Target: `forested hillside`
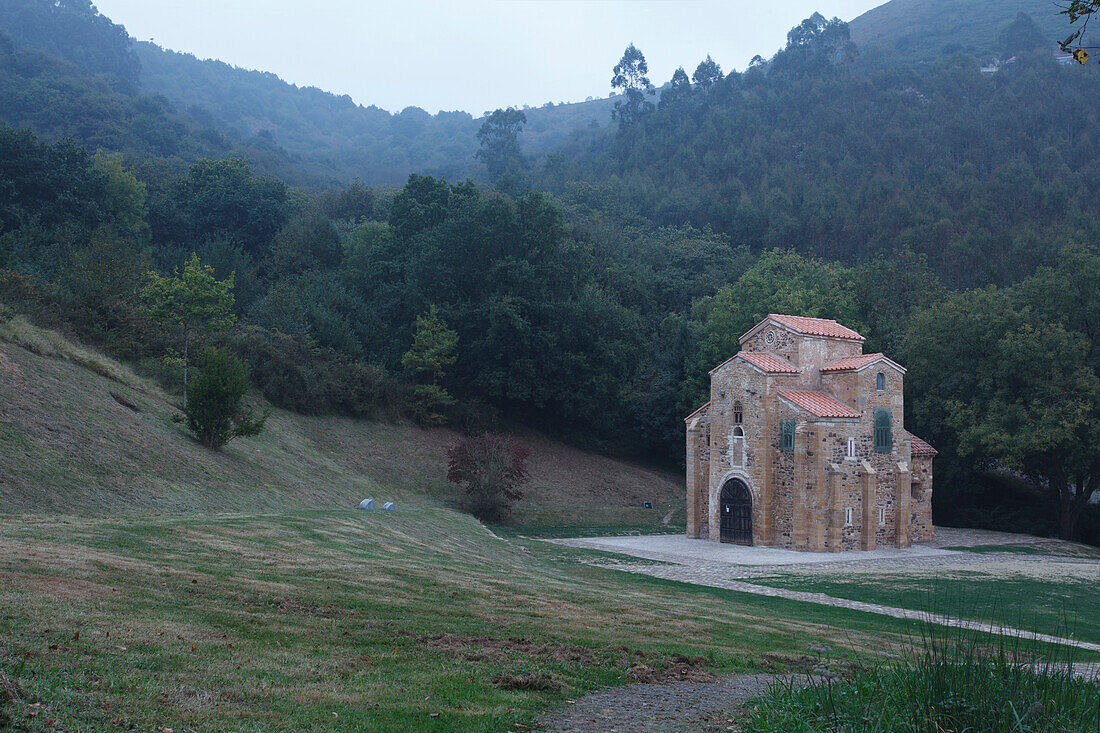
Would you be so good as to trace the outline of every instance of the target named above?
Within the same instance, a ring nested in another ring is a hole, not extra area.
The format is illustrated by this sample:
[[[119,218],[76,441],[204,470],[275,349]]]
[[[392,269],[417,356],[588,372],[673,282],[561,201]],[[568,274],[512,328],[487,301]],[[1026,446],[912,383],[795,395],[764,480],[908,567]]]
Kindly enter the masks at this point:
[[[187,163],[204,157],[240,156],[263,170],[293,183],[319,186],[336,179],[336,173],[288,154],[267,134],[237,135],[178,108],[164,96],[140,92],[140,63],[123,28],[96,14],[87,0],[51,3],[34,0],[15,0],[0,5],[0,120],[14,127],[30,129],[47,140],[69,139],[91,151],[101,150],[122,153],[155,165],[178,169]]]
[[[1032,18],[1051,50],[1071,33],[1066,17],[1059,14],[1061,7],[1050,0],[999,0],[995,3],[961,2],[957,0],[893,0],[864,13],[850,22],[852,40],[862,49],[869,50],[876,47],[888,52],[896,59],[907,62],[931,62],[958,52],[964,52],[983,58],[994,56],[1005,57],[1002,36],[1006,22],[1023,13]]]
[[[982,74],[980,57],[963,51],[914,65],[852,42],[847,24],[815,15],[791,31],[786,49],[740,73],[725,74],[712,62],[676,74],[659,96],[649,94],[638,48],[624,53],[621,94],[612,100],[539,110],[567,127],[602,109],[601,125],[584,124],[543,161],[517,152],[526,132],[519,116],[481,140],[486,157],[503,163],[494,181],[458,128],[477,138],[478,120],[406,110],[395,117],[316,90],[295,89],[276,78],[141,46],[139,61],[118,31],[81,1],[16,0],[0,16],[13,41],[0,46],[0,270],[0,300],[41,321],[70,330],[178,390],[179,335],[151,316],[143,289],[151,270],[166,275],[188,266],[232,284],[235,325],[208,336],[250,363],[253,383],[274,405],[297,411],[365,417],[402,415],[475,432],[521,422],[584,445],[677,467],[683,459],[682,417],[706,399],[706,372],[737,350],[737,336],[770,311],[835,318],[867,335],[867,351],[884,350],[910,364],[908,426],[937,446],[937,519],[1075,534],[1096,531],[1083,507],[1100,479],[1100,365],[1093,323],[1100,321],[1100,203],[1100,130],[1094,107],[1100,80],[1096,68],[1058,66],[1040,26],[1005,5],[996,38],[1010,65]],[[326,151],[360,146],[364,175],[402,179],[401,189],[337,184],[353,172],[314,144],[317,129],[333,129]],[[80,47],[33,48],[35,22],[72,35]],[[131,88],[146,73],[155,74],[180,103]],[[527,126],[548,146],[558,133],[529,110]],[[953,333],[967,333],[973,352],[953,347]],[[458,182],[475,169],[484,180]],[[994,517],[988,497],[1006,512]]]
[[[442,111],[434,115],[414,106],[394,114],[373,106],[362,107],[347,96],[339,96],[311,87],[299,87],[286,83],[273,74],[251,71],[170,51],[142,41],[135,46],[141,62],[141,85],[146,91],[161,94],[196,117],[244,139],[260,134],[269,134],[275,142],[308,163],[345,182],[357,177],[372,185],[401,185],[411,171],[434,175],[456,181],[466,178],[483,179],[484,170],[474,157],[478,146],[476,134],[481,121],[466,111]],[[528,126],[522,140],[524,153],[537,159],[563,142],[573,130],[609,123],[610,103],[605,99],[586,103],[549,105],[527,110]]]
[[[1093,102],[1100,93],[1100,75],[1094,70],[1059,66],[1032,22],[1017,19],[1005,53],[1019,59],[995,74],[978,73],[979,59],[963,52],[940,58],[931,68],[911,67],[879,53],[861,53],[840,28],[822,21],[770,61],[741,74],[730,74],[708,88],[681,83],[665,92],[657,109],[622,129],[613,140],[596,139],[567,148],[546,165],[541,184],[583,207],[601,208],[611,200],[658,225],[707,226],[757,250],[782,247],[850,263],[904,247],[926,257],[933,270],[951,287],[1013,282],[1053,256],[1057,241],[1095,241],[1100,233],[1100,204],[1095,197],[1073,195],[1100,185],[1100,135]]]
[[[0,7],[0,118],[12,125],[28,127],[48,139],[71,137],[90,148],[192,161],[208,155],[237,155],[292,184],[317,187],[359,179],[374,185],[401,185],[412,171],[456,180],[484,178],[484,168],[475,158],[479,120],[467,112],[443,112],[433,115],[413,106],[394,114],[320,89],[289,84],[270,73],[246,70],[132,40],[122,26],[95,12],[89,0],[11,0]],[[530,125],[522,141],[525,154],[537,160],[564,141],[574,130],[608,125],[610,102],[605,99],[587,103],[547,105],[527,110]]]

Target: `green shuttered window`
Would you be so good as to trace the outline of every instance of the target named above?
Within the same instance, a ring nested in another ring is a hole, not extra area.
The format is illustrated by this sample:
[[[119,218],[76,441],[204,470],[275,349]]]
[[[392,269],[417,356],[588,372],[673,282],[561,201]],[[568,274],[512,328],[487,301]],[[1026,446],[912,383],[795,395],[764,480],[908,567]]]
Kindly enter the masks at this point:
[[[880,452],[891,452],[893,447],[892,444],[892,414],[890,410],[882,409],[876,409],[874,415],[874,433],[875,451]]]
[[[794,450],[795,420],[782,420],[780,424],[781,431],[780,438],[780,448],[783,450]]]

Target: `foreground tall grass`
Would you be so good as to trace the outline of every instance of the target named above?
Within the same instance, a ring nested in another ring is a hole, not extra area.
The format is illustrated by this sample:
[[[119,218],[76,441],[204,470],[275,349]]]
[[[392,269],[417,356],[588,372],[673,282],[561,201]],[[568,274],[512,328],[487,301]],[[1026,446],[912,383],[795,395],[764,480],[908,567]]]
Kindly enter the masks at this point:
[[[744,730],[753,733],[786,733],[818,731],[936,733],[1005,733],[1100,731],[1100,683],[1073,677],[1074,650],[1052,644],[1041,658],[1024,652],[1023,640],[996,636],[984,638],[928,623],[914,641],[914,651],[892,664],[867,668],[856,664],[840,675],[825,674],[812,677],[804,687],[798,680],[772,688],[751,713]]]

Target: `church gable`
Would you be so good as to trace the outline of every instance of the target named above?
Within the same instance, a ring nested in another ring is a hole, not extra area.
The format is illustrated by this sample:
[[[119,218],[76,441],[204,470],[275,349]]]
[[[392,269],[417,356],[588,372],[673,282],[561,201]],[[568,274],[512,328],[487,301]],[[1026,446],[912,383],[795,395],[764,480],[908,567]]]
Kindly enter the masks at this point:
[[[757,334],[763,332],[765,336],[765,344],[768,344],[767,331],[771,329],[779,328],[798,335],[840,339],[854,341],[861,343],[865,341],[863,336],[831,319],[814,318],[776,314],[769,314],[766,318],[740,337],[739,341],[744,348],[745,342],[751,339]]]

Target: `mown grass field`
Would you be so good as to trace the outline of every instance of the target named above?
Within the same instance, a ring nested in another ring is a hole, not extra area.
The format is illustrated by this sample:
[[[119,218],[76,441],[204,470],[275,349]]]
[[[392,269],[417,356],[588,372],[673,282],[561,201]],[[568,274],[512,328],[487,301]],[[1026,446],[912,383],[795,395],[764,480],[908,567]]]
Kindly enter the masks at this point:
[[[1060,562],[1050,556],[1009,554],[1005,561],[956,567],[895,569],[887,571],[789,572],[751,581],[763,585],[821,593],[835,597],[945,614],[958,617],[992,622],[1025,630],[1072,638],[1100,644],[1100,563]]]
[[[459,437],[449,430],[424,431],[408,425],[275,413],[262,437],[236,441],[218,455],[197,446],[172,419],[171,398],[125,367],[24,322],[0,326],[0,663],[0,730],[79,731],[523,730],[543,714],[590,690],[638,681],[701,679],[723,672],[802,669],[806,655],[878,661],[907,648],[918,625],[871,614],[677,583],[593,567],[589,552],[543,543],[529,537],[683,531],[683,493],[681,477],[570,448],[533,434],[522,437],[532,450],[531,481],[513,524],[495,534],[455,508],[459,494],[444,479],[445,450]],[[351,509],[362,497],[398,501],[398,512],[358,512]],[[1095,603],[1095,590],[1085,589],[1082,604]]]
[[[595,688],[638,680],[672,679],[739,670],[782,669],[820,644],[842,658],[851,652],[874,656],[905,645],[912,625],[873,615],[706,589],[589,567],[574,560],[582,551],[495,537],[468,516],[438,507],[397,512],[312,511],[303,513],[113,519],[28,517],[0,520],[0,669],[21,688],[20,702],[4,711],[30,730],[115,730],[132,724],[143,730],[501,730],[532,724],[538,713]]]

